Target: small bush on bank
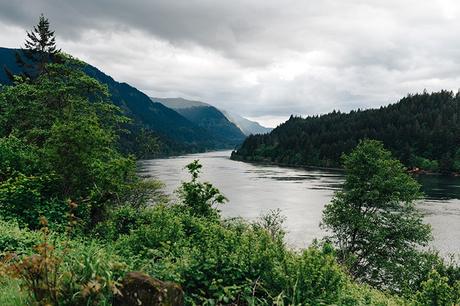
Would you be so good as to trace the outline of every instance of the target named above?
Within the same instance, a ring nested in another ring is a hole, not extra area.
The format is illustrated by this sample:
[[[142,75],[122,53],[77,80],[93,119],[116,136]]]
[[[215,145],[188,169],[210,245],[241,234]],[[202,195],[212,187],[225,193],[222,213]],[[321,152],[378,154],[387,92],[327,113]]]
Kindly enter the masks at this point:
[[[4,248],[16,252],[12,253],[4,252],[1,257],[0,268],[0,277],[12,285],[0,285],[7,295],[13,284],[20,285],[24,294],[10,295],[11,300],[16,300],[25,296],[32,304],[43,305],[110,305],[113,295],[118,293],[119,280],[126,273],[127,267],[110,249],[94,241],[84,241],[80,239],[70,240],[61,234],[51,234],[46,226],[46,220],[42,219],[43,228],[40,233],[18,228],[12,224],[8,224],[12,229],[4,235],[11,238]]]
[[[21,229],[16,222],[10,221],[6,221],[0,220],[0,259],[7,254],[13,252],[19,256],[25,254],[30,254],[33,247],[39,243],[40,239],[40,235],[38,232],[30,231],[25,229]]]

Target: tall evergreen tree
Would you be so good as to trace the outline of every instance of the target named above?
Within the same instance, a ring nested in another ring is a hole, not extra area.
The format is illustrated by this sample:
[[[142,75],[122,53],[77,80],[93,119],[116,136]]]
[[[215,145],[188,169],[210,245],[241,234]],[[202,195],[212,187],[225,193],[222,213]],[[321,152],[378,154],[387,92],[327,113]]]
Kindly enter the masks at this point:
[[[50,25],[48,20],[42,13],[39,18],[39,22],[37,26],[35,26],[31,32],[27,31],[28,40],[27,38],[25,45],[27,49],[32,50],[39,52],[44,52],[54,54],[58,52],[58,50],[56,47],[54,32],[50,30]]]
[[[24,48],[20,52],[16,52],[16,61],[23,71],[22,71],[21,76],[28,78],[32,80],[41,74],[46,71],[46,64],[52,62],[58,62],[58,55],[61,50],[57,48],[56,43],[55,32],[51,30],[49,20],[41,13],[38,24],[30,31],[26,31],[27,35]],[[12,81],[14,78],[13,73],[6,67],[5,68],[6,73]]]

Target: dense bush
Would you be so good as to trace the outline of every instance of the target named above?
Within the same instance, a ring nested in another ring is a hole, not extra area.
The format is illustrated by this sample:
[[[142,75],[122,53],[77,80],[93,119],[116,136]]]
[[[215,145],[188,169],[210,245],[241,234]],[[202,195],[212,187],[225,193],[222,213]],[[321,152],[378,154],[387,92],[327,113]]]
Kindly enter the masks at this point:
[[[53,173],[46,170],[46,165],[41,163],[40,152],[35,146],[27,144],[22,140],[10,135],[10,137],[0,138],[0,215],[5,219],[15,220],[23,225],[29,226],[32,228],[38,228],[39,217],[43,215],[53,222],[55,222],[63,219],[66,207],[64,202],[56,197],[58,190],[57,178]]]
[[[442,276],[434,269],[428,276],[428,280],[424,281],[421,285],[421,291],[417,292],[416,299],[416,305],[424,306],[428,306],[433,305],[433,306],[450,305],[458,305],[460,302],[460,281],[455,282],[454,286],[450,286],[448,277]]]
[[[11,221],[7,222],[0,219],[0,259],[7,254],[13,252],[18,255],[26,254],[30,254],[34,246],[38,244],[40,240],[40,234],[37,232],[25,230],[20,228],[17,223]]]
[[[12,229],[2,231],[5,235],[1,242],[3,250],[0,265],[0,279],[8,279],[15,284],[11,279],[17,279],[28,297],[29,301],[33,301],[40,305],[110,305],[113,295],[118,293],[119,280],[126,273],[128,266],[121,261],[110,249],[95,241],[84,241],[79,238],[70,241],[67,236],[51,233],[46,226],[46,221],[41,221],[44,226],[39,233],[17,228],[14,224],[2,223],[0,227],[8,226]],[[9,286],[4,286],[6,291]],[[17,297],[23,297],[19,293]]]
[[[28,297],[27,293],[21,290],[21,282],[17,280],[14,280],[9,277],[7,277],[0,275],[0,305],[7,306],[30,305],[30,301]]]
[[[312,247],[300,253],[288,250],[282,241],[283,233],[274,233],[272,229],[262,227],[260,222],[251,224],[238,219],[228,220],[211,219],[196,216],[175,206],[159,205],[136,213],[129,209],[121,209],[113,215],[114,220],[129,220],[129,233],[122,235],[115,241],[114,246],[121,258],[129,258],[135,269],[141,269],[154,277],[179,283],[184,289],[188,303],[202,305],[237,303],[242,304],[271,304],[276,301],[291,305],[339,302],[348,279],[346,273],[339,267],[330,248],[321,249]]]

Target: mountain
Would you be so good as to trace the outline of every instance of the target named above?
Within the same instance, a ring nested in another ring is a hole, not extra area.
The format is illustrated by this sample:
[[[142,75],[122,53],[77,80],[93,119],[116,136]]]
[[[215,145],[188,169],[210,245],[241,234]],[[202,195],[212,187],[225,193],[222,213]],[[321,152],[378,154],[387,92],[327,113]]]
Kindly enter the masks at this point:
[[[262,134],[269,133],[273,128],[267,128],[262,126],[258,123],[247,119],[237,114],[228,112],[224,110],[220,110],[216,108],[219,111],[232,123],[239,128],[244,135],[248,136],[252,134]],[[150,98],[155,101],[158,101],[168,107],[180,112],[181,109],[185,109],[195,107],[214,107],[209,104],[199,101],[194,101],[181,98]],[[184,114],[187,112],[183,112]]]
[[[361,139],[374,139],[382,141],[387,149],[391,150],[394,155],[409,167],[438,172],[460,172],[460,94],[455,95],[447,90],[435,93],[426,93],[407,96],[396,103],[378,109],[360,110],[343,113],[335,111],[325,115],[304,118],[291,116],[289,120],[273,130],[270,134],[263,135],[249,136],[238,150],[232,154],[232,158],[237,160],[270,162],[295,165],[305,165],[331,167],[339,167],[342,154],[350,152]]]
[[[152,98],[150,99],[154,102],[158,102],[163,104],[167,107],[171,108],[198,126],[204,129],[213,137],[222,141],[223,145],[227,147],[230,146],[235,146],[241,144],[245,138],[245,134],[219,110],[213,106],[199,101],[192,101],[180,98]]]
[[[150,97],[152,101],[157,101],[170,108],[175,110],[194,107],[211,107],[211,105],[203,102],[199,101],[188,100],[183,98],[162,98]]]
[[[135,88],[125,83],[120,83],[91,65],[87,65],[84,70],[90,76],[107,85],[110,93],[112,102],[123,109],[128,116],[134,119],[144,127],[154,131],[159,135],[177,143],[186,145],[197,150],[204,149],[213,149],[216,145],[217,140],[212,137],[203,129],[194,124],[175,111],[159,103],[152,102],[148,96]]]
[[[228,143],[228,138],[222,139],[217,138],[215,133],[211,133],[206,129],[199,126],[172,109],[165,106],[161,103],[155,103],[151,101],[149,97],[137,89],[125,83],[121,83],[116,81],[111,77],[93,66],[86,64],[84,71],[108,87],[111,101],[116,105],[122,108],[125,114],[129,117],[133,119],[134,123],[130,128],[134,133],[145,128],[150,131],[159,138],[161,150],[167,154],[192,152],[216,149],[225,147],[229,148],[233,146]],[[15,53],[18,49],[0,48],[0,84],[11,84],[3,68],[6,67],[16,74],[22,72],[15,60]],[[135,136],[127,142],[131,145]]]
[[[246,136],[258,134],[265,134],[270,132],[274,129],[268,128],[261,125],[257,122],[249,120],[237,114],[224,111],[223,110],[224,115],[232,122],[237,125],[240,129]]]

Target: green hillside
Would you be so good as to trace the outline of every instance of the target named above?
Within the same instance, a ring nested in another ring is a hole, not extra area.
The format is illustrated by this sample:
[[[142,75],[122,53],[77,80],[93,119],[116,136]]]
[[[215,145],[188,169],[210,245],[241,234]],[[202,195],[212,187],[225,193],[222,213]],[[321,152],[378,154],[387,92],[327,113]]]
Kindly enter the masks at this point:
[[[228,139],[220,139],[211,134],[204,128],[197,125],[175,111],[167,107],[160,103],[153,103],[148,96],[129,84],[117,82],[111,77],[95,67],[88,64],[84,67],[84,71],[89,75],[108,87],[111,101],[116,105],[120,107],[129,118],[133,119],[133,124],[127,127],[131,132],[132,135],[122,137],[124,149],[133,154],[132,149],[142,145],[136,142],[138,132],[145,129],[150,132],[160,140],[160,154],[172,154],[193,152],[209,150],[220,148],[231,148],[235,143],[229,144]],[[18,49],[0,48],[0,66],[6,67],[14,73],[21,73],[21,68],[16,64],[15,57],[15,53]],[[11,84],[3,68],[0,72],[0,83],[5,84]]]
[[[242,143],[245,138],[245,134],[219,110],[215,107],[205,103],[197,101],[192,101],[180,98],[150,98],[155,102],[157,101],[174,110],[189,120],[205,130],[216,139],[220,139],[223,143],[224,147],[232,146],[233,147]]]
[[[378,109],[360,110],[345,113],[334,111],[325,115],[303,118],[294,116],[267,135],[258,135],[248,137],[241,147],[231,156],[235,159],[250,161],[261,161],[287,164],[332,167],[339,167],[342,154],[350,152],[357,144],[359,140],[368,138],[382,141],[387,148],[408,167],[415,167],[430,171],[453,172],[460,172],[460,95],[445,91],[410,95],[393,104]]]

